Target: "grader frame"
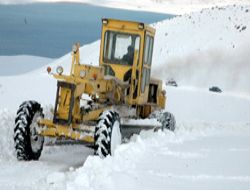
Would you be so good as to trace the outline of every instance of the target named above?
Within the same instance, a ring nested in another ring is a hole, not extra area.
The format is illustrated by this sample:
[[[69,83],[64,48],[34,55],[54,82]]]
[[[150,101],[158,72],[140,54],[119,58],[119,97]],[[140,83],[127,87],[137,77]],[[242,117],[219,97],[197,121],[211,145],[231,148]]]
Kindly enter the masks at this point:
[[[120,107],[135,108],[137,118],[147,118],[151,112],[156,109],[164,109],[166,99],[164,90],[162,90],[162,81],[150,78],[154,36],[156,31],[151,27],[142,23],[109,19],[102,19],[102,29],[100,49],[99,66],[86,65],[80,63],[80,44],[78,43],[73,46],[72,53],[72,61],[71,70],[69,75],[64,75],[61,67],[58,68],[58,73],[51,74],[58,80],[56,98],[54,110],[54,115],[52,120],[46,119],[42,119],[38,120],[39,130],[39,135],[54,137],[65,137],[90,143],[94,143],[94,139],[93,135],[95,124],[100,114],[107,109]],[[119,48],[122,44],[122,42],[127,43],[134,48],[132,63],[124,63],[119,55]],[[85,109],[82,105],[82,94],[86,94],[91,98],[91,102],[95,105],[89,109]],[[121,43],[117,44],[120,39]],[[128,42],[125,40],[131,40]]]

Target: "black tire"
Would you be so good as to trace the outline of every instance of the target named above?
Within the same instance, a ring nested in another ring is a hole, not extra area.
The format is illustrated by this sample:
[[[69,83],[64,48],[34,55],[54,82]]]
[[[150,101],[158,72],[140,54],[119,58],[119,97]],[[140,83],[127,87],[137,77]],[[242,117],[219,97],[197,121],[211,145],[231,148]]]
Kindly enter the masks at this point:
[[[100,116],[96,127],[94,136],[95,144],[94,148],[95,150],[95,155],[99,155],[102,159],[109,155],[113,155],[113,152],[117,145],[122,143],[121,142],[122,138],[121,139],[120,119],[119,115],[117,112],[111,111],[104,111]],[[116,138],[119,141],[116,145],[113,143]],[[116,132],[120,134],[115,134]]]
[[[38,135],[35,127],[36,123],[36,121],[39,117],[43,119],[44,116],[42,112],[43,111],[40,104],[34,101],[24,101],[20,106],[17,112],[17,115],[15,119],[14,138],[14,142],[16,151],[16,155],[18,160],[26,160],[24,161],[33,160],[38,160],[41,154],[43,148],[44,138],[44,137]]]
[[[162,130],[169,129],[167,130],[174,131],[176,126],[176,122],[175,118],[173,114],[169,112],[163,112],[162,114],[161,112],[157,118],[157,119],[162,125]]]

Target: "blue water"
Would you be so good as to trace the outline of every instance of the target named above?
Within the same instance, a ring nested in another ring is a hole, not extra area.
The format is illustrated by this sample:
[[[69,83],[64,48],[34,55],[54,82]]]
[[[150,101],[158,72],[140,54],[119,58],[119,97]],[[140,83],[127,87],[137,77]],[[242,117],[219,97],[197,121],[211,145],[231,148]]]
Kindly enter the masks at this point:
[[[173,17],[173,15],[123,10],[99,7],[85,4],[67,3],[35,3],[37,4],[19,5],[0,5],[0,55],[16,55],[23,54],[32,55],[55,58],[63,55],[71,51],[72,44],[78,41],[82,44],[86,44],[94,41],[100,38],[101,28],[101,18],[115,18],[120,19],[133,20],[147,23],[151,23]]]

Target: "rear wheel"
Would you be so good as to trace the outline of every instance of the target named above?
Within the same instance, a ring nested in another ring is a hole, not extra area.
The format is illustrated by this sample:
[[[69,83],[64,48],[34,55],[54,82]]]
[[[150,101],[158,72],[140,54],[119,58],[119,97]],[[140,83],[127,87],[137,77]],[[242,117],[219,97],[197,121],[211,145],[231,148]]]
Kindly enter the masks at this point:
[[[157,118],[157,119],[162,125],[162,130],[167,129],[173,131],[174,131],[176,126],[176,122],[175,118],[173,114],[169,112],[162,112],[164,113],[160,113]]]
[[[114,152],[117,146],[121,145],[122,137],[120,127],[120,118],[118,113],[113,111],[104,111],[100,116],[95,131],[94,140],[95,138],[95,154],[98,155],[102,158],[103,158],[109,155],[114,155]]]
[[[160,128],[158,127],[155,129],[157,130],[161,128],[163,130],[167,129],[173,131],[174,131],[176,126],[176,122],[175,118],[173,114],[169,112],[154,112],[150,115],[149,119],[150,118],[153,119],[151,118],[157,119],[157,121],[161,123],[161,127]]]
[[[39,135],[38,136],[37,127],[37,121],[42,118],[44,117],[41,106],[40,104],[34,101],[27,101],[23,103],[22,103],[19,108],[17,112],[17,115],[15,120],[14,137],[14,142],[16,151],[17,159],[20,160],[38,160],[41,154],[43,147],[44,139],[45,138]]]

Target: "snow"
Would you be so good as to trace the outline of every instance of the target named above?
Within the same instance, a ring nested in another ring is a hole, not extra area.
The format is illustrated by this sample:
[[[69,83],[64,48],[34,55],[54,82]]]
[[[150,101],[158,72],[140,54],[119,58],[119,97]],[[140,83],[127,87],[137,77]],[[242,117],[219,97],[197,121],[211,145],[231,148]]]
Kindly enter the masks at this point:
[[[221,123],[234,122],[250,122],[250,114],[249,110],[250,102],[250,96],[239,96],[226,93],[219,94],[210,92],[206,89],[207,90],[198,90],[194,88],[182,88],[168,87],[167,90],[167,95],[168,99],[167,104],[167,109],[174,113],[177,121],[187,121],[191,120],[213,122]]]
[[[84,166],[73,172],[68,173],[66,183],[64,182],[64,189],[118,189],[149,189],[198,189],[202,186],[205,189],[247,189],[250,182],[249,169],[247,165],[250,152],[248,145],[249,143],[249,125],[241,126],[231,126],[232,128],[226,125],[221,127],[208,125],[201,125],[197,128],[192,125],[188,126],[182,124],[175,133],[158,131],[158,133],[149,132],[145,132],[139,136],[134,137],[134,141],[127,144],[122,145],[118,148],[114,157],[110,157],[103,160],[97,157],[89,156],[85,162]],[[242,131],[237,133],[240,129]]]
[[[178,14],[182,14],[194,12],[199,11],[205,8],[209,8],[217,6],[221,6],[239,4],[250,4],[249,0],[205,0],[207,1],[201,0],[0,0],[0,4],[17,4],[36,3],[40,2],[45,3],[65,2],[74,3],[87,3],[92,5],[123,9],[147,11],[165,13]]]
[[[54,59],[41,57],[36,56],[24,55],[18,55],[16,56],[0,56],[0,65],[1,69],[0,72],[0,76],[20,75],[25,73],[30,72],[33,70],[37,70],[37,69],[54,61]]]
[[[15,113],[21,102],[25,100],[34,99],[42,103],[47,115],[54,102],[56,89],[56,81],[46,73],[46,66],[17,76],[10,76],[0,77],[0,185],[2,189],[105,189],[201,189],[249,189],[250,181],[250,167],[249,163],[250,151],[250,114],[249,109],[250,105],[249,72],[249,57],[250,11],[250,6],[229,6],[224,8],[215,8],[177,17],[171,20],[154,24],[157,30],[155,41],[153,62],[154,66],[153,74],[164,80],[172,76],[178,83],[178,87],[164,87],[167,92],[167,110],[172,112],[176,117],[177,127],[175,132],[166,131],[162,132],[144,131],[139,135],[135,135],[126,143],[119,146],[115,151],[114,156],[103,159],[93,155],[93,150],[81,145],[54,145],[52,141],[47,139],[40,161],[24,162],[17,162],[14,153],[13,133]],[[97,65],[100,40],[91,44],[81,47],[81,63]],[[70,53],[49,64],[53,73],[58,65],[63,66],[65,72],[69,72],[71,59]],[[222,87],[223,92],[221,94],[209,92],[208,88],[213,84]]]

